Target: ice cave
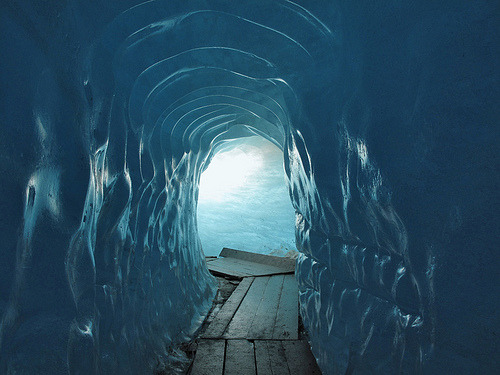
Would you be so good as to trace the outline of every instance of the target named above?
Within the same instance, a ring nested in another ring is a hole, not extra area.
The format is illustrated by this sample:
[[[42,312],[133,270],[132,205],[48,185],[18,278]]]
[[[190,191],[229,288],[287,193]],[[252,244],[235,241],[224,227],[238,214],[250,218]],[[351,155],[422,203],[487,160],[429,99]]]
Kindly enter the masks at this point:
[[[197,204],[201,175],[221,152],[257,135],[281,151],[296,247],[299,252],[295,275],[299,288],[300,312],[314,356],[324,374],[496,374],[500,366],[499,145],[500,123],[500,10],[498,0],[384,1],[306,0],[107,0],[1,0],[0,13],[0,374],[152,374],[159,368],[174,372],[180,355],[177,346],[196,332],[212,303],[217,285],[208,271],[198,231]]]

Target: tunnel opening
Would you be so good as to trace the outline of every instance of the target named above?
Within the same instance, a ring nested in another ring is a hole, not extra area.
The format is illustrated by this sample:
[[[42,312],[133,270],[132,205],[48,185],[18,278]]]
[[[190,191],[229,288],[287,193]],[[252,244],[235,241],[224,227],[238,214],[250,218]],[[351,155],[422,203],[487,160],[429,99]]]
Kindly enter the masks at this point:
[[[246,251],[279,256],[292,255],[296,252],[295,235],[295,212],[290,201],[283,165],[283,152],[277,146],[260,136],[253,136],[227,142],[212,159],[200,178],[197,212],[198,231],[205,256],[217,256],[223,247],[228,247]]]

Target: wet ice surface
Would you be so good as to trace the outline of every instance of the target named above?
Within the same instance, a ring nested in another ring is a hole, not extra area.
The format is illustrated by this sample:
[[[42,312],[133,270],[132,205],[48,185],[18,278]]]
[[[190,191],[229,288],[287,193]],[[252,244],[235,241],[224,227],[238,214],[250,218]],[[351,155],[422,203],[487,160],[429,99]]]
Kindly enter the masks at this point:
[[[218,255],[223,247],[227,247],[265,254],[284,255],[291,250],[295,250],[295,215],[286,186],[283,165],[283,153],[274,145],[260,137],[252,137],[234,149],[217,154],[206,171],[201,175],[198,205],[198,229],[205,255],[210,256]]]
[[[498,10],[497,0],[419,2],[410,0],[359,2],[328,0],[291,2],[286,0],[196,1],[172,0],[45,1],[11,0],[0,4],[0,315],[0,373],[58,374],[145,373],[176,360],[173,349],[196,329],[211,303],[215,284],[206,267],[196,225],[198,184],[203,167],[224,142],[259,134],[281,148],[296,220],[297,270],[301,314],[319,365],[325,373],[425,374],[494,373],[499,367],[499,294],[499,159],[498,104],[500,100]]]

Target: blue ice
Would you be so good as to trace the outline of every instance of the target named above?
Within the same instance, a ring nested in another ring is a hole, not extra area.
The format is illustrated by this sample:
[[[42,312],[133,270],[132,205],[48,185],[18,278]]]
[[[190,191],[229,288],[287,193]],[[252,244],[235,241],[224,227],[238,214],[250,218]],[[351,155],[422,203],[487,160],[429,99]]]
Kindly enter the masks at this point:
[[[192,338],[209,310],[217,287],[206,266],[203,248],[211,241],[197,231],[212,220],[198,220],[199,182],[219,153],[258,134],[283,152],[268,159],[282,162],[284,176],[280,194],[289,198],[286,215],[264,219],[283,232],[271,248],[294,245],[299,252],[296,270],[302,319],[315,357],[324,374],[495,374],[500,367],[499,196],[500,43],[498,0],[385,1],[289,0],[166,0],[48,1],[7,0],[0,2],[0,374],[148,374],[160,368],[173,373],[186,358],[177,348]],[[252,187],[256,204],[274,191]],[[264,179],[282,179],[264,168],[255,173]]]

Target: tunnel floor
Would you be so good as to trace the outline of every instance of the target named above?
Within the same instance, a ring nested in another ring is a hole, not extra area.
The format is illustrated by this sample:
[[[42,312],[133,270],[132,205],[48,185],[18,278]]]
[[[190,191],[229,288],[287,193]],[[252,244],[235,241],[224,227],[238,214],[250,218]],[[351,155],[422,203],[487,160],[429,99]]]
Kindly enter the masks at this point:
[[[186,373],[191,375],[240,374],[321,374],[311,351],[305,334],[299,323],[297,283],[293,274],[295,262],[291,259],[248,253],[224,248],[219,258],[208,258],[208,265],[212,273],[218,276],[220,287],[215,301],[214,308],[207,318],[194,345],[194,361]],[[216,268],[209,265],[222,261]]]

